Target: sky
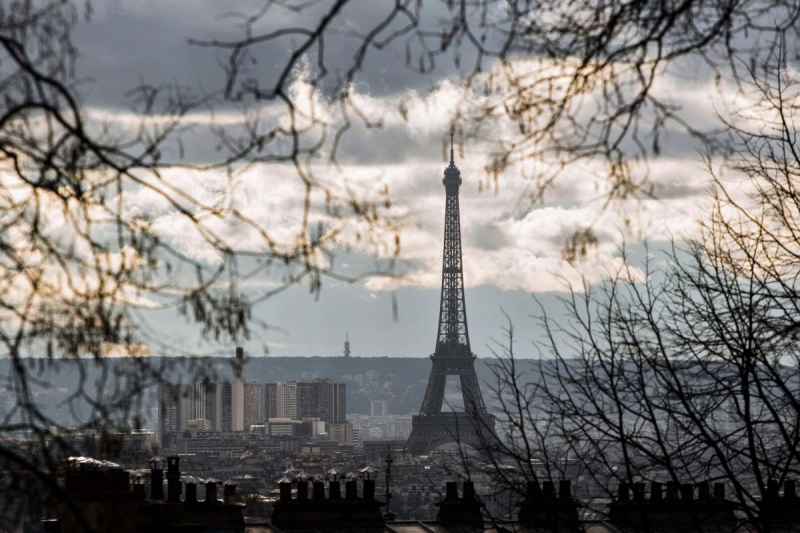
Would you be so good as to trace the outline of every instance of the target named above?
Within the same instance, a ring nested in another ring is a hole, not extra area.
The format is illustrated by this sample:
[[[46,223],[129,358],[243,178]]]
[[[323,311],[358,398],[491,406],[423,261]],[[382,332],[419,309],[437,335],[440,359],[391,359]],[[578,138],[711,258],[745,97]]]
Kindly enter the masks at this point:
[[[269,325],[243,344],[250,356],[282,356],[341,355],[346,333],[354,356],[425,357],[433,352],[437,326],[445,193],[441,182],[452,115],[463,100],[456,67],[444,60],[424,77],[405,68],[402,47],[370,54],[352,92],[360,107],[381,118],[381,127],[370,129],[356,123],[342,140],[338,168],[321,166],[315,174],[348,183],[366,195],[387,186],[392,204],[386,215],[400,226],[401,252],[394,270],[400,278],[371,277],[351,283],[328,278],[317,295],[302,283],[255,306],[254,316]],[[457,141],[455,158],[463,179],[460,196],[466,300],[472,349],[480,357],[490,357],[510,319],[516,329],[516,354],[534,358],[540,353],[533,344],[542,334],[535,319],[540,305],[556,318],[563,312],[559,300],[582,273],[591,283],[600,283],[622,265],[621,246],[631,251],[635,269],[646,253],[663,262],[671,239],[683,240],[697,234],[696,221],[709,206],[709,177],[700,153],[685,132],[668,128],[662,140],[662,155],[637,171],[648,172],[656,198],[639,198],[606,207],[602,171],[592,160],[570,165],[540,201],[532,205],[524,199],[532,184],[528,176],[550,171],[542,166],[510,166],[494,181],[482,170],[491,158],[484,147]],[[95,3],[90,19],[78,22],[74,36],[79,55],[76,64],[76,87],[89,114],[131,129],[132,88],[141,84],[182,86],[203,94],[217,94],[225,85],[225,55],[211,48],[190,44],[190,39],[225,41],[243,36],[242,20],[221,3],[208,0],[111,0]],[[279,237],[290,239],[298,224],[303,188],[291,167],[265,162],[240,171],[233,186],[222,171],[198,173],[181,168],[162,173],[175,186],[212,200],[223,188],[234,207]],[[726,89],[688,65],[665,73],[654,90],[702,127],[711,125],[727,98]],[[159,199],[143,191],[132,191],[127,209],[149,214],[159,235],[181,252],[213,264],[218,258]],[[391,253],[353,239],[358,224],[341,226],[352,247],[338,249],[330,262],[347,277],[385,267]],[[155,336],[204,354],[233,349],[199,341],[195,328],[169,310],[149,313]],[[258,49],[251,67],[253,76],[274,76],[294,43],[289,37]],[[340,36],[367,26],[380,15],[380,3],[364,1],[342,13],[337,21]],[[577,266],[564,260],[566,238],[590,222],[600,241]],[[201,129],[185,134],[187,160],[200,163],[213,159],[213,140]],[[325,49],[333,71],[353,56],[353,40],[332,38]],[[315,13],[293,14],[276,10],[261,20],[260,32],[282,27]],[[234,104],[222,104],[213,119],[235,127],[240,115]],[[254,293],[274,286],[280,276],[248,279]],[[262,108],[264,120],[282,120],[280,109]],[[238,2],[238,11],[255,13],[261,2]],[[316,100],[317,112],[334,118],[337,111]],[[201,125],[212,119],[201,110],[189,117]],[[247,232],[230,231],[228,237],[247,244]],[[304,92],[303,72],[296,75],[295,95]],[[379,231],[379,243],[391,237]],[[498,123],[499,132],[510,125]]]

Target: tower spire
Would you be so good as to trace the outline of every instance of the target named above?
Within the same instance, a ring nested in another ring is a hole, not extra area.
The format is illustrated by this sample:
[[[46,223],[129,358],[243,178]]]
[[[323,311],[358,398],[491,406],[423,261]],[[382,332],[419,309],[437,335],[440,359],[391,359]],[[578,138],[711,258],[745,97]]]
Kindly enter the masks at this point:
[[[454,148],[453,150],[454,142],[454,131],[452,127],[451,126],[450,136],[451,140],[450,155],[450,165],[453,166],[454,164]]]

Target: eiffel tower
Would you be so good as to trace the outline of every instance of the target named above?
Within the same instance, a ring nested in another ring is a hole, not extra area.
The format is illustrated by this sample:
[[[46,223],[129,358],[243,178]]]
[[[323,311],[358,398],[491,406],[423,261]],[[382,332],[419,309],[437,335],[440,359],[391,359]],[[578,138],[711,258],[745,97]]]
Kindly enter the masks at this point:
[[[411,455],[420,455],[443,444],[457,442],[478,448],[486,438],[494,436],[494,418],[486,411],[474,366],[475,357],[470,348],[464,293],[459,205],[459,189],[462,182],[459,170],[454,163],[453,148],[453,134],[451,133],[450,163],[444,172],[443,182],[446,192],[446,200],[442,279],[439,320],[435,353],[431,355],[432,369],[420,413],[412,417],[412,431],[405,448]],[[459,376],[465,412],[442,412],[446,381],[449,375]]]

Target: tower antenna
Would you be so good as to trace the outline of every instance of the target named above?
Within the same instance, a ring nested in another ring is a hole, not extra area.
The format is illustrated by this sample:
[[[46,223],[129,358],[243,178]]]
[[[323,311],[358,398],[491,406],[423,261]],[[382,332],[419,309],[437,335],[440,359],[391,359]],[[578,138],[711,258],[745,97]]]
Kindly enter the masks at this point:
[[[455,128],[451,127],[450,136],[451,140],[450,157],[450,164],[454,166],[454,148],[453,150],[454,142],[454,129]]]
[[[349,339],[349,333],[346,333],[346,340],[344,344],[344,351],[343,353],[344,357],[350,357],[351,355],[351,351]]]

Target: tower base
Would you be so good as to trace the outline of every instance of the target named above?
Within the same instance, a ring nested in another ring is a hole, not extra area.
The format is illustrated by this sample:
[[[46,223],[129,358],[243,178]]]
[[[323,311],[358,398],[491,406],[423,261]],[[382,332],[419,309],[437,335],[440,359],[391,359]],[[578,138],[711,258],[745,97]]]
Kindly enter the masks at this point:
[[[442,413],[432,416],[416,415],[412,417],[412,431],[406,445],[406,451],[413,456],[422,455],[444,444],[451,443],[466,444],[480,451],[487,444],[496,438],[494,428],[494,417],[487,413]]]

